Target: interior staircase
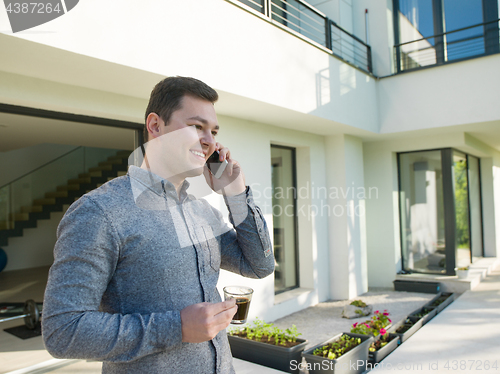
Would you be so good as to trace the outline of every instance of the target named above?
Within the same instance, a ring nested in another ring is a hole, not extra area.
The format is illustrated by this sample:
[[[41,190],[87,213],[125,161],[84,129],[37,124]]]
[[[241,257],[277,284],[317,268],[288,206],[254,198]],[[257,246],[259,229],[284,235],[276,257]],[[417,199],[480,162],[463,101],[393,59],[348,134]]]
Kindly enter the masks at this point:
[[[128,167],[128,157],[132,151],[118,151],[115,156],[108,157],[107,161],[100,162],[97,167],[89,168],[87,173],[79,174],[77,179],[69,179],[67,184],[58,186],[56,191],[46,193],[44,198],[34,200],[31,206],[23,206],[20,213],[11,214],[8,221],[0,221],[0,246],[8,246],[8,237],[16,237],[23,236],[23,230],[26,228],[36,228],[38,220],[46,219],[50,219],[50,212],[60,212],[64,210],[64,205],[70,205],[75,201],[86,193],[117,177],[126,175]]]

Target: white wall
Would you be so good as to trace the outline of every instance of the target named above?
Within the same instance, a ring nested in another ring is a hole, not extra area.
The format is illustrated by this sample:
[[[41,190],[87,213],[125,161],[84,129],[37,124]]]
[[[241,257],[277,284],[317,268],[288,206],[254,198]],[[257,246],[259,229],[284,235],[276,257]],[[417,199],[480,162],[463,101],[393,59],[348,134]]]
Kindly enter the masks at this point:
[[[240,284],[252,287],[255,291],[249,318],[259,317],[271,321],[322,301],[328,300],[330,296],[328,268],[329,255],[327,231],[328,217],[309,215],[310,207],[326,204],[326,200],[312,195],[312,190],[317,186],[326,186],[324,170],[325,149],[322,137],[298,131],[288,131],[269,125],[219,115],[220,132],[217,140],[231,149],[232,157],[240,162],[246,178],[246,183],[252,187],[256,203],[261,207],[272,235],[271,165],[270,146],[274,144],[295,147],[297,152],[298,214],[299,226],[298,237],[299,243],[300,287],[299,291],[292,291],[288,297],[274,298],[274,276],[272,275],[262,280],[251,280],[222,270],[218,286],[220,292],[225,285]],[[220,198],[209,196],[207,200],[222,211],[226,211]]]
[[[378,83],[378,92],[380,107],[380,133],[389,133],[432,128],[491,121],[497,121],[500,117],[500,107],[498,103],[498,88],[500,84],[500,54],[489,56],[402,74],[382,79]]]

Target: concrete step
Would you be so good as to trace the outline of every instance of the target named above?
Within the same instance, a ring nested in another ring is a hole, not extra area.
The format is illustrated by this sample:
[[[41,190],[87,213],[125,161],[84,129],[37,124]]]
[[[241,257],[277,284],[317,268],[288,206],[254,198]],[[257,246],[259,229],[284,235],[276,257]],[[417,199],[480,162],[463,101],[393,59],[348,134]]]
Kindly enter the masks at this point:
[[[102,171],[95,171],[91,172],[78,174],[79,178],[84,178],[97,177],[101,177],[102,175]]]
[[[43,206],[39,205],[34,205],[36,206],[27,206],[21,207],[21,213],[25,213],[42,212],[43,210]]]
[[[12,221],[0,221],[0,230],[6,230],[13,229],[14,227],[14,222]]]
[[[116,161],[118,163],[122,163],[122,161],[128,157],[124,156],[110,156],[109,158],[108,156],[108,161]]]
[[[112,165],[102,165],[104,166],[93,167],[88,169],[90,173],[91,172],[97,172],[106,170],[107,171],[111,171],[112,169]]]
[[[68,180],[68,184],[80,184],[91,183],[91,178],[89,177],[80,177],[82,178],[77,178]]]
[[[128,158],[133,151],[120,151],[115,155],[120,156],[126,158]]]
[[[80,185],[76,183],[70,183],[72,184],[57,186],[57,191],[76,191],[80,189]],[[89,181],[86,183],[90,183],[90,178]]]
[[[489,257],[491,258],[481,258],[470,265],[469,276],[465,279],[460,279],[456,276],[451,276],[431,274],[421,274],[417,273],[409,274],[398,274],[395,279],[407,280],[421,282],[438,282],[442,285],[440,291],[444,292],[461,293],[474,289],[500,262],[497,258]]]
[[[9,217],[11,221],[28,221],[29,219],[29,213],[16,213],[14,214],[10,214]]]
[[[56,199],[54,198],[46,198],[42,199],[35,199],[34,201],[34,205],[51,205],[56,203]]]
[[[105,166],[112,165],[110,166],[117,165],[118,165],[122,163],[122,159],[120,158],[116,158],[118,159],[109,160],[108,158],[108,161],[100,162],[99,161],[98,166]]]
[[[67,197],[68,195],[68,191],[59,191],[55,192],[49,192],[45,194],[45,197],[48,198]]]

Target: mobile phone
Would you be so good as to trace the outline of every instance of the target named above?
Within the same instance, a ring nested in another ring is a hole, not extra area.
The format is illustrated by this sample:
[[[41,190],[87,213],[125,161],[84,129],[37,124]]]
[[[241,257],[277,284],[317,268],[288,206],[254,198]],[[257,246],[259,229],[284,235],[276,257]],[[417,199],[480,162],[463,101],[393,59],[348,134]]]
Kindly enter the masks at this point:
[[[215,178],[219,179],[222,175],[228,163],[226,160],[222,161],[221,162],[219,158],[220,156],[218,151],[214,151],[207,161],[206,163],[208,168]]]

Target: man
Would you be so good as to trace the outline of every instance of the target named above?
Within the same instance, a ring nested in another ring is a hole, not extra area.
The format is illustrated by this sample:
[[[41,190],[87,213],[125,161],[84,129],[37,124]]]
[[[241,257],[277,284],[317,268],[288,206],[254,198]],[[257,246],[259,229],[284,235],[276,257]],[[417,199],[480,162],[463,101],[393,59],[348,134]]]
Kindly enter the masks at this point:
[[[234,300],[222,301],[216,288],[220,267],[248,277],[261,278],[273,273],[274,263],[268,231],[260,209],[255,206],[250,189],[246,186],[240,165],[231,158],[230,151],[214,140],[219,128],[213,104],[217,99],[217,92],[194,78],[172,77],[161,81],[153,90],[146,113],[145,130],[149,136],[142,167],[130,166],[127,176],[114,179],[76,201],[65,214],[58,228],[58,239],[54,250],[55,260],[50,272],[44,301],[43,334],[47,349],[55,357],[91,359],[103,361],[103,373],[233,373],[232,359],[225,331],[237,309]],[[223,222],[221,214],[204,200],[198,200],[186,192],[189,184],[185,179],[203,174],[213,190],[223,194],[234,227],[230,228]],[[221,179],[214,178],[204,164],[215,150],[219,151],[220,159],[229,162]]]

